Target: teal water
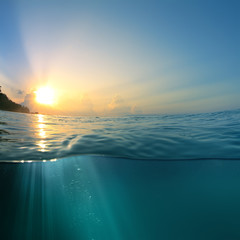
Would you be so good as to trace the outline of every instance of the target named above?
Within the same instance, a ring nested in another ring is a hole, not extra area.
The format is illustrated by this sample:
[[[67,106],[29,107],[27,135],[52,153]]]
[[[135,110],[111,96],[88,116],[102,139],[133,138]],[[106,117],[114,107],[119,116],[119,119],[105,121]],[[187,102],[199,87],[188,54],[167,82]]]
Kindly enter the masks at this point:
[[[0,111],[0,219],[0,239],[21,240],[80,240],[126,240],[130,239],[149,240],[235,240],[240,239],[240,132],[240,110],[224,112],[191,115],[139,116],[130,116],[119,118],[68,117],[18,114]]]
[[[143,161],[98,157],[83,156],[63,159],[59,161],[42,163],[0,164],[0,178],[1,200],[0,208],[1,228],[1,239],[45,240],[56,239],[63,240],[68,239],[77,240],[81,239],[94,240],[110,239],[123,240],[137,239],[144,240],[156,240],[160,239],[167,240],[224,240],[228,239],[235,240],[240,239],[240,161],[207,160],[203,161]]]
[[[121,157],[135,159],[143,159],[147,160],[152,159],[163,159],[167,160],[174,159],[208,159],[212,158],[219,159],[232,159],[239,158],[240,154],[240,110],[222,112],[198,114],[166,115],[133,116],[117,117],[113,118],[107,117],[80,117],[41,115],[22,114],[0,111],[0,160],[4,160],[8,161],[13,160],[47,160],[71,156],[88,155],[101,155],[115,157]]]

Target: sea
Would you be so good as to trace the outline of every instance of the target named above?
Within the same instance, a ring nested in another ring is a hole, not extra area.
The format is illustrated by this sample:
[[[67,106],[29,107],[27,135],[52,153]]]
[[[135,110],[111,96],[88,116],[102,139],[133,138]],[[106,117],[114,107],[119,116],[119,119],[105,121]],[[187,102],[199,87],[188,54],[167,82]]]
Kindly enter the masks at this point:
[[[28,114],[0,111],[0,239],[9,240],[141,240],[240,240],[240,109],[210,113],[166,115],[128,115],[120,117],[98,117]]]

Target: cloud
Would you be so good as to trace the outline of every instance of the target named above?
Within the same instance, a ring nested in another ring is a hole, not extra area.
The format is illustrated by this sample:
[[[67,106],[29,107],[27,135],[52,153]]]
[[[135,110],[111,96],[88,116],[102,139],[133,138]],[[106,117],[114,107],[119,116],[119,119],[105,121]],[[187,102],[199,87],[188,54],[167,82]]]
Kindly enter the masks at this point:
[[[35,108],[35,96],[34,92],[32,92],[30,93],[25,95],[24,100],[22,104],[22,105],[26,106],[31,110],[29,111],[33,111],[37,110],[33,108]]]
[[[111,110],[113,110],[120,107],[124,104],[124,101],[121,96],[117,95],[115,95],[112,99],[110,103],[108,104],[108,108]]]
[[[142,114],[143,112],[138,105],[134,104],[135,105],[130,104],[123,99],[122,96],[121,96],[117,94],[112,98],[110,103],[108,105],[108,109],[107,114],[114,115],[118,115],[135,114]]]
[[[131,112],[131,108],[120,95],[115,95],[112,99],[110,103],[108,105],[108,111],[110,114],[119,115],[126,114],[130,114]]]
[[[23,91],[19,89],[18,91],[17,89],[17,94],[19,95],[23,95],[24,93],[24,91]]]

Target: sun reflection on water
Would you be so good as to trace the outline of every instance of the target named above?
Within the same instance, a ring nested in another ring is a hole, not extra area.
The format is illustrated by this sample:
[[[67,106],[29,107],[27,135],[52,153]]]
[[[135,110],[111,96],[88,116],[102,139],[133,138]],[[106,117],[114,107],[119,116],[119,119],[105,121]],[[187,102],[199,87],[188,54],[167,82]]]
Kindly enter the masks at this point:
[[[40,151],[43,152],[47,151],[46,150],[47,144],[46,140],[43,140],[47,137],[46,130],[46,124],[43,123],[45,123],[44,116],[44,115],[39,114],[38,117],[37,123],[36,128],[37,126],[38,135],[40,139],[37,143],[37,147],[38,146]]]
[[[43,129],[39,129],[39,135],[41,138],[45,138],[46,137],[46,133]]]
[[[45,152],[46,150],[46,141],[42,140],[40,140],[37,144],[39,147],[41,152]]]

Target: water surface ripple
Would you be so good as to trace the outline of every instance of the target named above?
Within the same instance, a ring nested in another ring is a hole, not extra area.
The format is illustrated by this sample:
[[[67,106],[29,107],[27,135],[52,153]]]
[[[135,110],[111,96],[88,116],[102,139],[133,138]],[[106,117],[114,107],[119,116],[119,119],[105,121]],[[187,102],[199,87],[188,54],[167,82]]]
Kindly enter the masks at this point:
[[[76,155],[102,155],[116,157],[123,157],[137,159],[161,160],[192,159],[240,159],[240,110],[198,114],[164,115],[154,115],[115,117],[85,117],[38,115],[24,114],[0,111],[0,160],[46,160],[71,156]]]

